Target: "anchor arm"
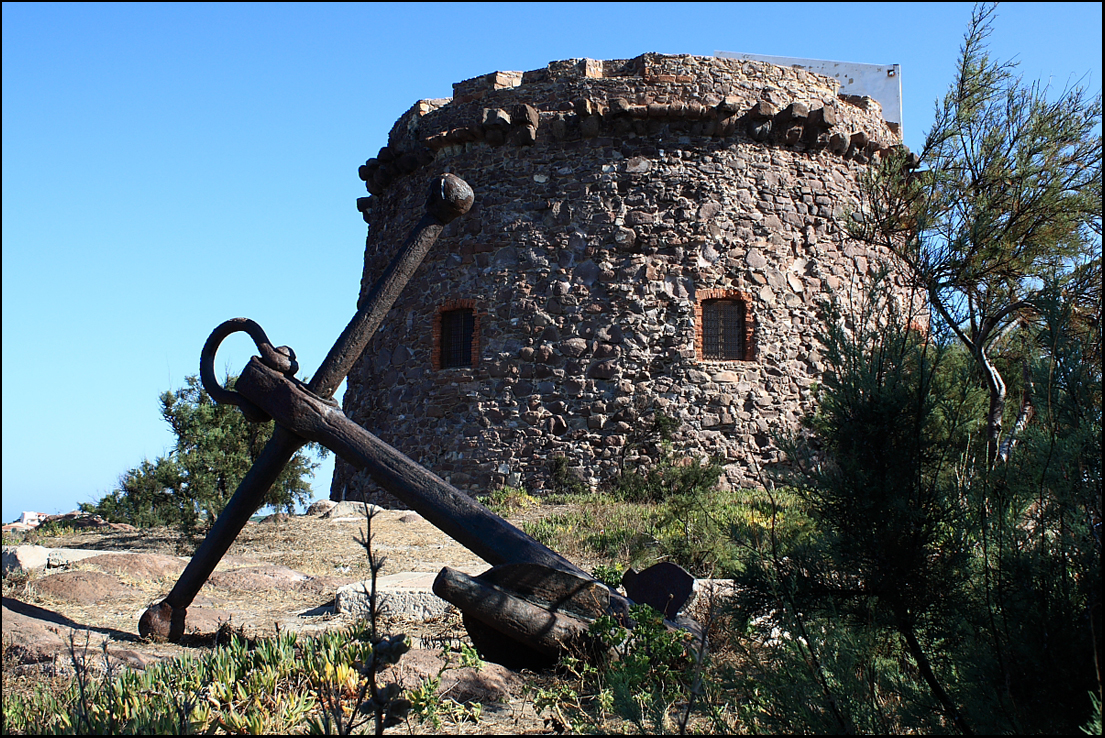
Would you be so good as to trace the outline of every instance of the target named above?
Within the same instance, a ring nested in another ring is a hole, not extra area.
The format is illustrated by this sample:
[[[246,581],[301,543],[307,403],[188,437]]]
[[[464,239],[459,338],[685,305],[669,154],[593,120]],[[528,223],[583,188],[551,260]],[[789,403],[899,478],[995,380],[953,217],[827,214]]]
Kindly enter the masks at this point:
[[[206,536],[168,596],[162,602],[147,609],[140,618],[139,632],[142,637],[178,642],[183,635],[187,608],[249,519],[258,508],[264,496],[294,455],[307,441],[277,424],[271,437]]]

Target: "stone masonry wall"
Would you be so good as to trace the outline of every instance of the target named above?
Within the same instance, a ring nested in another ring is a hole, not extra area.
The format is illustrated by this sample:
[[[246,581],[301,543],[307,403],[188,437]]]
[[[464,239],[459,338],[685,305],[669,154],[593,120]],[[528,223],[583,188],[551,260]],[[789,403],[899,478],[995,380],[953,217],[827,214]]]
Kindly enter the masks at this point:
[[[814,409],[811,387],[822,371],[819,301],[834,291],[847,297],[887,257],[846,240],[843,219],[855,204],[856,180],[870,161],[901,143],[873,100],[839,98],[834,79],[755,61],[649,54],[631,60],[569,60],[530,72],[498,72],[454,85],[452,100],[421,101],[399,119],[382,151],[359,169],[371,196],[357,201],[369,227],[361,295],[367,291],[421,212],[428,183],[446,171],[462,176],[476,191],[476,204],[468,215],[449,225],[396,304],[350,376],[343,406],[347,415],[437,474],[475,495],[508,483],[536,491],[549,488],[550,457],[566,456],[570,471],[592,485],[610,475],[625,457],[658,456],[658,446],[634,443],[658,410],[679,421],[673,448],[688,457],[722,456],[730,484],[757,485],[757,468],[779,460],[770,435]],[[702,302],[719,296],[742,300],[746,311],[744,361],[706,361],[702,352]],[[473,367],[438,369],[440,312],[459,306],[475,308],[477,320]],[[382,499],[369,480],[338,460],[331,497]]]

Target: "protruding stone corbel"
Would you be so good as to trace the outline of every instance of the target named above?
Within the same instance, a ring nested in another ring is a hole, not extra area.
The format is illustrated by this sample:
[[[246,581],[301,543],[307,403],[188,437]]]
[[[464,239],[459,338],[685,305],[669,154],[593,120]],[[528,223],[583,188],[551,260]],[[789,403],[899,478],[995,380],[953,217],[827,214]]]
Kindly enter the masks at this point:
[[[614,132],[619,135],[624,135],[633,130],[633,122],[631,117],[634,107],[626,98],[614,98],[608,102],[608,107],[603,118],[608,118],[612,123]]]
[[[611,100],[610,99],[608,108],[609,114],[613,116],[630,115],[634,106],[625,98],[615,98]]]
[[[805,127],[805,137],[810,147],[820,149],[829,147],[832,139],[832,129],[838,124],[838,116],[836,110],[831,106],[823,106],[810,110]]]
[[[828,105],[810,111],[809,120],[809,125],[826,130],[832,129],[837,126],[840,121],[840,116],[834,106]]]
[[[396,160],[402,158],[398,153],[388,146],[384,146],[379,151],[376,157],[368,160],[358,170],[358,177],[366,183],[366,188],[372,195],[380,195],[396,177],[414,170],[417,166],[417,159],[405,159],[401,163]]]
[[[486,142],[493,146],[501,145],[505,140],[506,134],[512,123],[512,117],[504,110],[496,108],[484,108],[481,117],[481,124],[484,129]]]
[[[843,133],[838,131],[831,134],[829,138],[828,147],[831,152],[841,156],[845,155],[849,148],[849,137]]]
[[[776,117],[776,128],[781,139],[788,145],[795,145],[801,140],[809,115],[809,108],[805,103],[793,102]]]
[[[889,147],[883,142],[876,140],[870,140],[865,148],[864,152],[867,158],[872,161],[877,160],[881,161],[883,157],[887,155],[889,151]]]
[[[721,137],[731,135],[736,129],[739,117],[738,113],[741,102],[740,98],[735,96],[725,96],[714,108],[717,119],[714,131],[714,135]]]
[[[799,102],[793,102],[784,109],[780,116],[781,122],[791,123],[797,125],[804,125],[809,116],[809,109],[806,104]]]
[[[372,196],[357,198],[356,205],[357,209],[361,214],[364,221],[367,225],[371,223],[370,214],[374,204]]]
[[[374,167],[376,166],[377,162],[376,158],[371,158],[366,160],[365,164],[359,166],[358,173],[359,178],[363,181],[368,181],[370,178]]]
[[[765,100],[760,100],[747,113],[747,132],[752,139],[758,142],[763,142],[770,137],[772,130],[772,120],[777,114],[777,108],[771,103]]]
[[[591,99],[582,97],[574,99],[572,106],[578,121],[580,134],[586,138],[593,138],[600,133],[602,108],[599,103]],[[557,136],[555,129],[552,135]],[[566,134],[566,123],[565,125],[565,136]]]
[[[735,96],[726,96],[715,106],[715,110],[717,111],[719,118],[723,118],[728,117],[738,112],[741,101],[739,97]]]
[[[596,102],[588,98],[580,98],[573,99],[572,106],[575,113],[582,118],[598,114],[599,108]]]
[[[514,128],[511,134],[512,143],[522,146],[532,146],[536,141],[536,136],[540,118],[538,111],[533,107],[524,103],[518,103],[512,110],[512,116]]]
[[[845,158],[853,158],[862,163],[866,163],[867,159],[865,152],[866,147],[869,141],[867,133],[861,130],[852,133],[849,138],[849,146],[845,154]]]

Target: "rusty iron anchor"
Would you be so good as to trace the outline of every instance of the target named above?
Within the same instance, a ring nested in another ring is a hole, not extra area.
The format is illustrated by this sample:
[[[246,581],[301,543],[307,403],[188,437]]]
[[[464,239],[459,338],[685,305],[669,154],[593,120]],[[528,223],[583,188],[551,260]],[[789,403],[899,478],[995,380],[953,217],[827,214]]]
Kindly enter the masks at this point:
[[[475,579],[445,567],[435,582],[434,592],[461,608],[475,645],[501,661],[521,658],[520,665],[551,658],[565,648],[585,642],[587,624],[601,613],[613,613],[625,620],[631,601],[597,582],[594,578],[348,419],[330,398],[447,222],[469,210],[474,197],[466,182],[446,174],[432,185],[425,215],[374,286],[310,383],[297,381],[294,351],[287,347],[274,347],[258,324],[243,317],[224,322],[210,335],[201,355],[201,379],[215,400],[237,405],[251,421],[276,420],[274,434],[168,596],[145,612],[139,624],[140,635],[177,641],[183,634],[187,608],[290,458],[307,441],[319,442],[353,465],[368,472],[377,483],[495,568]],[[252,358],[240,375],[234,392],[217,385],[213,359],[222,340],[238,330],[251,335],[261,355]],[[649,577],[649,569],[637,576],[654,582],[654,606],[673,619],[694,579],[665,569],[659,577]],[[680,626],[697,632],[697,624],[686,620]]]
[[[359,469],[366,470],[379,485],[422,515],[428,521],[494,567],[476,578],[445,567],[434,582],[434,592],[464,611],[466,627],[478,649],[491,660],[521,667],[550,665],[566,648],[588,648],[588,624],[602,614],[613,614],[626,622],[631,600],[613,592],[573,564],[346,417],[336,405],[315,395],[288,370],[273,368],[265,358],[253,356],[237,380],[236,393],[298,437],[322,444]],[[672,619],[687,595],[678,595],[680,574],[692,582],[690,576],[671,563],[663,563],[636,575],[635,580],[653,580],[651,585],[658,593],[648,602]],[[258,345],[263,355],[273,352],[262,344]]]

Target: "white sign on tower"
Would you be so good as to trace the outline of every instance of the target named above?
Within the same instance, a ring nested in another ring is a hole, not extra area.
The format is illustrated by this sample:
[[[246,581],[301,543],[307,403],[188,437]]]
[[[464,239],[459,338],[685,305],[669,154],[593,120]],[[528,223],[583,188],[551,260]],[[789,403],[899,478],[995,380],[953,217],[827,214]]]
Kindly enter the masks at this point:
[[[761,61],[785,67],[795,67],[837,79],[841,83],[840,94],[870,97],[880,103],[885,121],[897,125],[901,133],[902,116],[900,64],[883,65],[819,60],[717,51],[714,56],[722,58]]]

